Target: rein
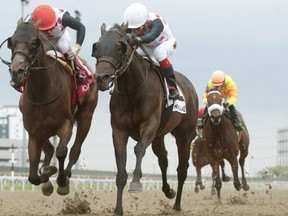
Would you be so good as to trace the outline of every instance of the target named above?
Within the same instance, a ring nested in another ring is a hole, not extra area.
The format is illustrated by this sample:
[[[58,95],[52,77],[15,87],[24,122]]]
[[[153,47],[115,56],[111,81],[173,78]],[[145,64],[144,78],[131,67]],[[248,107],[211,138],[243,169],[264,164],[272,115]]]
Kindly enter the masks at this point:
[[[107,62],[112,65],[115,70],[114,75],[111,76],[111,81],[109,85],[110,89],[113,86],[119,76],[121,76],[127,69],[131,63],[133,59],[135,51],[136,51],[137,47],[134,47],[130,56],[124,64],[118,69],[117,68],[115,64],[111,61],[106,58],[100,58],[98,62],[97,61],[97,65],[101,62]],[[137,88],[131,92],[127,93],[119,91],[116,87],[115,89],[118,93],[123,95],[126,94],[132,94],[140,90],[145,84],[147,80],[148,74],[148,70],[146,70],[145,77],[145,79],[143,83]]]
[[[37,66],[33,67],[33,66],[37,60],[39,56],[39,49],[37,50],[37,54],[33,60],[31,62],[23,71],[24,71],[24,75],[25,77],[29,75],[30,74],[30,70],[38,70],[47,69],[54,66],[57,62],[57,60],[59,57],[58,58],[57,53],[54,47],[48,39],[41,33],[40,34],[49,44],[54,52],[56,57],[54,61],[51,65],[43,67],[41,66]],[[5,60],[0,56],[1,61],[5,64],[10,68],[12,63]],[[2,42],[0,46],[0,50],[1,50],[2,46],[10,39],[8,38]],[[17,51],[13,53],[12,57],[13,59],[13,55],[14,57],[16,53],[23,53],[19,51]],[[43,44],[42,40],[41,38],[41,41]]]

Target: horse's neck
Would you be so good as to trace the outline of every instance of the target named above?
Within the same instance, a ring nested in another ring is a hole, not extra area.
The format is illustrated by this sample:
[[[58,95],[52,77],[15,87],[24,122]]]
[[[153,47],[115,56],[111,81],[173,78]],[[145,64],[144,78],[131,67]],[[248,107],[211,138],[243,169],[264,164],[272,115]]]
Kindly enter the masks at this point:
[[[27,78],[26,88],[28,93],[37,99],[42,98],[42,99],[47,98],[54,97],[55,93],[56,94],[63,89],[63,74],[66,75],[61,70],[63,69],[58,66],[58,64],[54,64],[53,60],[46,56],[44,56],[41,60],[40,59],[34,67],[39,67],[39,69],[31,70],[29,75]]]
[[[132,91],[136,89],[140,86],[144,84],[147,80],[148,73],[149,67],[143,64],[145,62],[133,61],[122,75],[117,78],[117,87],[121,92],[121,90],[126,91]]]

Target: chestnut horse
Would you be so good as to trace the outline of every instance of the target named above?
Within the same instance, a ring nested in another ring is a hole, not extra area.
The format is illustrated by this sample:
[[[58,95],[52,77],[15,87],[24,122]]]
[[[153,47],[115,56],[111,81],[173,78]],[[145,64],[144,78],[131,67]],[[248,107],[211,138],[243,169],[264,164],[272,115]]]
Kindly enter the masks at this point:
[[[201,169],[205,166],[209,164],[210,164],[210,156],[208,150],[208,143],[203,141],[204,140],[197,137],[193,143],[192,146],[192,154],[191,152],[192,160],[193,164],[196,169],[196,175],[197,173],[194,190],[197,194],[199,191],[199,189],[203,190],[205,189],[205,185],[203,184],[202,179]],[[222,173],[222,182],[226,182],[230,181],[230,177],[226,175],[225,170],[225,164],[224,159],[223,159],[220,164]],[[215,189],[212,184],[212,194],[216,193],[215,192]]]
[[[181,211],[181,197],[184,183],[187,177],[187,170],[189,165],[190,151],[190,145],[196,134],[196,128],[198,104],[198,96],[192,84],[183,74],[176,72],[177,83],[184,96],[186,105],[186,115],[178,112],[173,112],[164,127],[159,131],[166,102],[165,95],[155,65],[139,55],[135,51],[136,47],[131,47],[127,41],[127,25],[119,26],[115,26],[106,31],[106,24],[101,25],[101,36],[97,43],[93,44],[92,56],[97,58],[96,67],[96,77],[99,90],[103,91],[108,90],[110,84],[114,83],[114,88],[111,94],[110,105],[112,135],[115,153],[117,168],[116,184],[117,186],[117,199],[114,215],[123,215],[123,209],[122,198],[128,175],[126,170],[127,152],[127,144],[129,136],[137,142],[133,150],[136,156],[136,165],[133,174],[133,179],[130,185],[129,192],[139,192],[143,190],[140,181],[142,174],[141,164],[147,147],[152,143],[152,149],[158,160],[162,175],[162,181],[163,185],[162,190],[167,198],[176,198],[173,211]],[[171,133],[175,138],[178,151],[178,165],[177,169],[178,183],[177,195],[167,182],[167,170],[168,164],[167,151],[165,147],[164,138],[167,133]]]
[[[54,147],[48,139],[54,136],[59,136],[59,142],[56,148],[56,154],[59,164],[59,171],[57,179],[58,188],[57,192],[62,195],[69,194],[69,182],[72,167],[77,161],[81,151],[81,146],[85,139],[90,128],[93,113],[97,104],[98,96],[97,85],[91,85],[90,91],[78,100],[78,109],[72,110],[71,102],[73,93],[72,82],[75,78],[65,71],[63,67],[55,59],[48,57],[45,53],[43,43],[44,38],[37,29],[38,24],[32,24],[19,19],[17,28],[12,37],[8,39],[8,46],[12,52],[12,61],[9,68],[11,77],[14,83],[24,83],[25,89],[20,99],[19,106],[22,113],[24,126],[28,133],[28,150],[30,167],[28,180],[35,185],[43,183],[42,188],[43,194],[50,195],[53,191],[53,187],[49,181],[49,177],[57,172],[57,168],[49,165],[54,152]],[[70,151],[69,158],[69,162],[65,170],[64,165],[68,150],[67,145],[70,140],[74,123],[77,123],[77,131],[75,141]],[[43,163],[38,176],[38,169],[42,150],[45,154]]]
[[[221,178],[220,180],[219,166],[224,158],[230,163],[232,170],[234,182],[234,187],[238,192],[242,187],[245,191],[249,190],[249,186],[246,181],[244,168],[245,160],[248,154],[249,140],[249,136],[248,131],[243,118],[239,111],[237,111],[239,119],[243,125],[244,129],[240,132],[237,131],[232,122],[229,116],[229,111],[224,108],[223,105],[224,100],[221,94],[220,90],[215,88],[210,91],[207,96],[208,107],[208,111],[209,117],[203,129],[203,133],[204,141],[208,147],[208,152],[210,156],[210,164],[212,168],[213,185],[216,189],[217,193],[217,197],[220,198],[220,193],[222,185]],[[238,164],[237,157],[240,151],[239,163],[241,168],[242,178],[242,185],[240,182],[238,176]]]

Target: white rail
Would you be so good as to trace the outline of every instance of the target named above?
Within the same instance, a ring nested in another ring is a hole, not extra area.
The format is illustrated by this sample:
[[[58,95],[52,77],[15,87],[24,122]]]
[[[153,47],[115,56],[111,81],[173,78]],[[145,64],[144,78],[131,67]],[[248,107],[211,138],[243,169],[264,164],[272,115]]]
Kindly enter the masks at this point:
[[[105,179],[83,178],[70,178],[70,190],[86,189],[101,190],[116,190],[116,186],[115,179]],[[31,184],[26,176],[0,176],[0,192],[7,191],[29,191],[40,190],[40,186],[36,186]],[[141,180],[142,185],[144,190],[162,190],[162,180],[150,180]],[[184,190],[192,190],[194,187],[194,181],[186,181],[184,186]],[[176,180],[168,181],[168,182],[173,189],[176,190],[178,184]],[[56,178],[50,178],[51,183],[56,186]],[[131,181],[132,180],[128,180],[128,187]]]

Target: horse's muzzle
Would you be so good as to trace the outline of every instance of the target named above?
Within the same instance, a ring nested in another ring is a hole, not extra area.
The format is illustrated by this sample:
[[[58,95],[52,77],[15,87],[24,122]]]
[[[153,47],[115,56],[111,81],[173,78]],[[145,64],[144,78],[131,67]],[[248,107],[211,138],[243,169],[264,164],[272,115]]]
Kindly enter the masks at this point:
[[[97,82],[98,89],[101,91],[104,91],[109,89],[109,84],[112,80],[111,76],[107,75],[99,75],[95,74],[95,78]]]
[[[221,116],[211,116],[211,120],[214,125],[219,125],[221,121]]]
[[[10,75],[13,82],[16,83],[22,83],[24,79],[24,74],[25,70],[22,68],[21,68],[17,70],[12,70],[10,67],[9,69]]]

